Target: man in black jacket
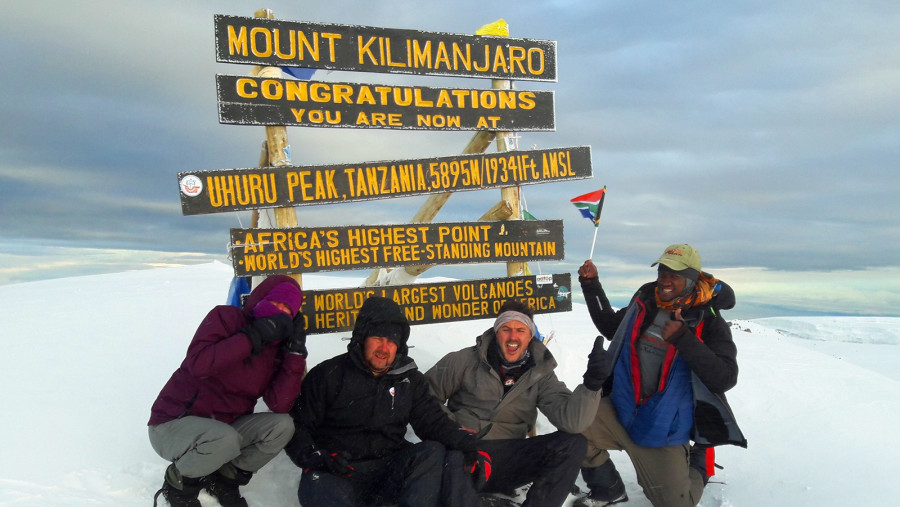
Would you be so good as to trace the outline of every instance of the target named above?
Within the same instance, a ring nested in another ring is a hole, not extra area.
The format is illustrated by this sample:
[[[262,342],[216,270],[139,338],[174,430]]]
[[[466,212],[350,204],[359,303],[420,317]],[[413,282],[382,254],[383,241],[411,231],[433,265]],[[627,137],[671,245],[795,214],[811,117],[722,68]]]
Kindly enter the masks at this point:
[[[323,362],[311,369],[303,382],[301,392],[291,412],[297,430],[285,451],[294,463],[303,469],[298,494],[300,504],[306,506],[344,506],[394,504],[428,506],[468,501],[471,489],[456,481],[469,479],[467,475],[444,470],[446,448],[464,451],[467,471],[484,480],[490,477],[490,457],[478,449],[478,439],[450,419],[430,392],[423,376],[407,353],[410,327],[400,307],[392,299],[369,297],[359,311],[347,352]],[[408,423],[422,441],[414,445],[404,438]]]
[[[596,268],[589,259],[579,270],[579,279],[592,320],[602,335],[597,338],[588,361],[604,363],[609,373],[603,387],[604,396],[594,422],[584,433],[589,443],[589,452],[581,473],[592,492],[589,497],[604,498],[604,490],[618,478],[605,450],[624,449],[631,459],[644,493],[654,506],[692,506],[698,503],[711,471],[711,446],[727,443],[746,447],[746,441],[737,426],[723,393],[737,383],[736,349],[729,326],[718,312],[734,307],[734,293],[728,285],[701,270],[700,255],[688,244],[669,245],[653,266],[659,265],[657,280],[641,286],[626,308],[614,312],[600,284]],[[604,336],[612,341],[607,351],[603,346]]]

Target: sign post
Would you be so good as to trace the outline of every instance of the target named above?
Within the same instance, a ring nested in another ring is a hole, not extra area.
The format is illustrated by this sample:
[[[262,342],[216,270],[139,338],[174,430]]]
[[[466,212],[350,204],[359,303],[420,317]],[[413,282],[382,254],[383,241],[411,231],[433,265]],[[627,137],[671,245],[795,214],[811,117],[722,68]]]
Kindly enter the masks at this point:
[[[179,172],[183,215],[254,210],[252,228],[231,230],[230,250],[236,276],[292,275],[299,283],[304,272],[376,269],[361,288],[307,291],[303,311],[310,334],[352,330],[359,305],[372,294],[392,298],[403,306],[412,325],[493,317],[506,299],[523,299],[540,314],[571,310],[570,275],[529,275],[526,261],[564,259],[563,225],[561,220],[521,220],[520,189],[522,185],[593,177],[589,146],[518,151],[512,132],[555,130],[553,91],[514,90],[513,80],[556,81],[556,42],[511,38],[504,20],[500,30],[481,29],[474,35],[276,20],[270,9],[260,9],[253,18],[215,15],[216,61],[257,65],[247,76],[216,75],[220,124],[265,125],[266,139],[258,168]],[[310,166],[293,166],[286,126],[477,131],[459,156]],[[299,227],[296,206],[406,197],[428,194],[427,201],[408,224]],[[442,88],[286,79],[282,67],[483,78],[492,79],[490,89]],[[431,223],[452,192],[500,188],[502,198],[475,222]],[[507,278],[416,284],[404,284],[433,265],[507,263]],[[258,229],[258,209],[274,208],[275,225],[270,228]],[[395,269],[407,278],[380,275]],[[485,153],[496,139],[497,154]]]
[[[288,140],[286,127],[282,125],[265,126],[268,161],[270,166],[288,165],[290,161],[290,145]],[[277,227],[294,227],[298,225],[298,221],[295,209],[290,206],[275,208],[274,213]],[[276,76],[280,78],[282,74],[279,68],[271,67],[257,68],[255,74],[259,77]],[[259,18],[274,19],[274,12],[269,9],[261,9],[255,12],[255,17]],[[288,275],[297,280],[298,284],[302,287],[302,275],[298,273],[288,273]]]
[[[529,304],[537,314],[571,311],[572,306],[570,274],[561,274],[453,281],[372,287],[362,287],[304,291],[304,300],[301,310],[305,317],[307,334],[343,332],[352,330],[359,309],[367,298],[374,295],[393,299],[401,305],[410,323],[414,325],[485,319],[495,317],[501,305],[508,299],[519,299]]]
[[[183,214],[188,215],[292,206],[345,203],[371,200],[486,189],[589,178],[592,174],[589,147],[584,146],[561,148],[401,160],[364,162],[311,166],[273,165],[266,163],[262,167],[188,172],[178,173]]]
[[[461,222],[443,223],[345,226],[337,227],[301,227],[285,229],[231,229],[232,260],[237,276],[252,276],[284,273],[334,271],[413,265],[490,263],[514,260],[559,260],[564,258],[563,225],[561,220],[537,221]]]

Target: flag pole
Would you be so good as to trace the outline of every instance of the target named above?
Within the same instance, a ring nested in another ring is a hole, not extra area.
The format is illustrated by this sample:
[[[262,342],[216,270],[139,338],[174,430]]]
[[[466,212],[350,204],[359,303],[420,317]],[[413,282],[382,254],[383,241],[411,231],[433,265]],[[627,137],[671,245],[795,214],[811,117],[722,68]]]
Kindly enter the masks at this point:
[[[597,235],[599,227],[595,224],[595,232],[594,232],[592,244],[589,259],[592,260],[597,237]]]

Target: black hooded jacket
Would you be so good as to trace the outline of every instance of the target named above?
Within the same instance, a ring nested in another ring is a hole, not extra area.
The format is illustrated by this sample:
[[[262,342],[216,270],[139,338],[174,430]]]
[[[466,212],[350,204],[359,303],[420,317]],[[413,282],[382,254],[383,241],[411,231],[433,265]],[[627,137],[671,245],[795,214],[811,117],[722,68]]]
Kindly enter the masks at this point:
[[[301,393],[290,413],[295,422],[295,436],[284,450],[296,465],[304,467],[304,457],[313,447],[328,452],[344,452],[353,460],[381,458],[412,444],[404,438],[409,423],[420,439],[437,441],[452,449],[471,450],[476,445],[474,436],[462,429],[445,414],[436,398],[431,395],[424,377],[412,359],[407,356],[409,325],[399,306],[391,300],[378,297],[369,297],[360,310],[347,352],[323,362],[311,369],[303,382]],[[370,328],[383,323],[399,324],[404,328],[395,361],[389,371],[376,378],[365,365],[361,346]]]

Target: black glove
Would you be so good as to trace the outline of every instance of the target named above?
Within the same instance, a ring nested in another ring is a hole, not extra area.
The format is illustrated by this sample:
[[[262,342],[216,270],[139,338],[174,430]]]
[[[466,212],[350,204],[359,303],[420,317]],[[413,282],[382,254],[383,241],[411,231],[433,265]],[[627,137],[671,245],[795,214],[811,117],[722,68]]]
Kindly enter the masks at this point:
[[[587,368],[583,376],[583,384],[587,389],[595,391],[600,389],[610,373],[609,354],[603,347],[604,339],[602,335],[596,338],[591,352],[588,357]]]
[[[306,346],[306,336],[304,315],[298,312],[297,316],[293,320],[293,328],[290,337],[286,340],[284,345],[287,352],[301,355],[303,357],[307,357],[308,353]]]
[[[252,346],[252,354],[256,355],[260,353],[264,347],[284,338],[289,337],[293,330],[293,323],[289,314],[282,313],[271,317],[256,318],[249,326],[244,328],[243,332],[247,335],[251,342]]]
[[[307,452],[301,457],[300,462],[305,469],[309,469],[326,471],[338,476],[351,477],[355,469],[350,465],[345,452],[329,452],[314,448],[309,448]]]
[[[474,487],[476,491],[481,491],[490,479],[491,471],[491,457],[486,451],[480,450],[466,452],[464,456],[464,460],[465,469],[472,477]]]

